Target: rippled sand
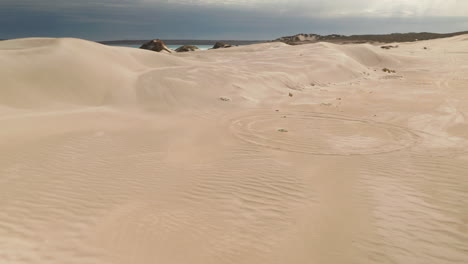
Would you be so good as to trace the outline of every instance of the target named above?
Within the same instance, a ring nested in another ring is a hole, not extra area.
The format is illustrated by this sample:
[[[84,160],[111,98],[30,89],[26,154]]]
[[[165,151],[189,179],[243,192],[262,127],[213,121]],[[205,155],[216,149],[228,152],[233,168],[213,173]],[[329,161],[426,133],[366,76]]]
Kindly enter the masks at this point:
[[[369,45],[337,45],[324,43],[296,46],[274,43],[182,54],[162,54],[136,49],[110,47],[75,39],[25,39],[0,42],[0,263],[77,263],[82,264],[219,263],[323,263],[400,263],[423,264],[468,263],[468,40],[466,36],[404,44],[390,51]],[[383,67],[395,70],[392,74],[382,72]]]

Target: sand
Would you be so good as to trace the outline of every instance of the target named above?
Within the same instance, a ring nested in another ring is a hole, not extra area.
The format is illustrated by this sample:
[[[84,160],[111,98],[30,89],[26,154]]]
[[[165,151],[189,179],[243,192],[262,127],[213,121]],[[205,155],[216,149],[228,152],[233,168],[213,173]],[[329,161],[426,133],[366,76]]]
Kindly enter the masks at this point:
[[[162,54],[138,49],[110,47],[77,39],[23,39],[0,41],[0,263],[134,264],[156,263],[179,264],[344,263],[468,264],[468,35],[450,38],[412,43],[400,43],[398,48],[387,50],[367,44],[341,45],[322,43],[297,46],[273,43],[181,54]],[[382,72],[383,67],[396,73]]]

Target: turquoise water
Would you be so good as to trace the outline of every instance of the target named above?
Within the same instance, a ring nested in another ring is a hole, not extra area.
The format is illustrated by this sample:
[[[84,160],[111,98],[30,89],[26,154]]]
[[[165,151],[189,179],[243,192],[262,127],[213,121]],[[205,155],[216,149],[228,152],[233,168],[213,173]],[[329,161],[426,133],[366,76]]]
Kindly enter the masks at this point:
[[[209,49],[213,47],[212,45],[193,45],[196,46],[201,50],[205,50]],[[114,46],[129,47],[134,48],[138,48],[142,45],[127,45],[121,44],[123,45],[111,45]],[[174,49],[174,50],[183,45],[167,45],[170,49]],[[187,44],[190,45],[192,44]]]

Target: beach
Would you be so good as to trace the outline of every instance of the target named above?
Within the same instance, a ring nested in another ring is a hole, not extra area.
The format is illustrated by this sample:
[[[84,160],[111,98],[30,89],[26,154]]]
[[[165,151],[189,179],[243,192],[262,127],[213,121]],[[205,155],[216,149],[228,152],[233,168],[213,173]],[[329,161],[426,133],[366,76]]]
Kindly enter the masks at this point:
[[[0,263],[132,264],[137,263],[194,264],[357,263],[468,264],[468,34],[455,37],[405,43],[391,43],[392,49],[369,44],[341,45],[323,42],[293,46],[276,42],[212,50],[169,54],[131,48],[107,46],[79,39],[32,38],[0,41]]]

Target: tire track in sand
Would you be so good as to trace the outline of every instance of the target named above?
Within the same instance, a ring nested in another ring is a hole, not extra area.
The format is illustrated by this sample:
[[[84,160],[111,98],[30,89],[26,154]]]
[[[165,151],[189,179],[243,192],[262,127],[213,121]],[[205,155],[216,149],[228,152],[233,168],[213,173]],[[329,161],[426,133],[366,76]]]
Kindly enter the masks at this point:
[[[395,152],[412,146],[419,141],[419,135],[409,129],[391,124],[327,113],[297,111],[275,112],[268,110],[253,110],[229,119],[229,129],[235,136],[248,143],[272,149],[283,151],[317,155],[334,155],[339,156],[381,154]]]

